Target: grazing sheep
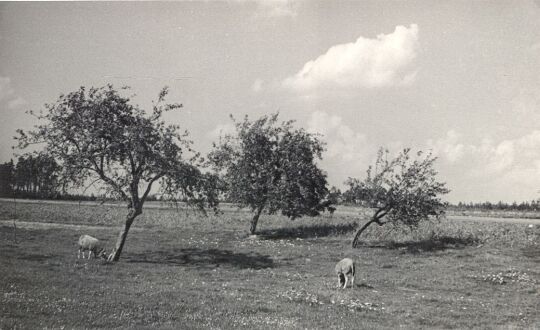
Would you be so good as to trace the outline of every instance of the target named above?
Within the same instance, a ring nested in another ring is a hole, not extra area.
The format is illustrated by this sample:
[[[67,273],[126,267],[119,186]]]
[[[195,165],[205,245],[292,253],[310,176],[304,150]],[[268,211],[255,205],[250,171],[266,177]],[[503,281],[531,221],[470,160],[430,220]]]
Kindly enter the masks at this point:
[[[89,251],[88,259],[90,259],[93,252],[96,258],[98,256],[107,259],[108,257],[105,252],[105,249],[103,243],[97,239],[91,236],[87,235],[81,235],[78,241],[79,248],[78,251],[78,257],[79,259],[82,251],[82,257],[84,260],[85,251]]]
[[[337,263],[335,267],[335,272],[337,273],[338,279],[338,287],[341,287],[342,280],[344,279],[344,283],[343,288],[346,288],[348,281],[348,275],[351,275],[351,287],[355,286],[354,285],[355,269],[355,265],[353,260],[349,258],[344,258],[344,259]]]

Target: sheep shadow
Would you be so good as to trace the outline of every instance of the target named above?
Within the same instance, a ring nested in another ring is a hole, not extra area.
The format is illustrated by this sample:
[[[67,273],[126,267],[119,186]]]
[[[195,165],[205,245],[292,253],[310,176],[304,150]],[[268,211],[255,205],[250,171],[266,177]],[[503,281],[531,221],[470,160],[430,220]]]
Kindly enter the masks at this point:
[[[228,250],[210,249],[185,248],[165,251],[155,251],[146,253],[130,254],[123,260],[130,263],[144,263],[165,264],[183,266],[194,266],[200,268],[214,268],[222,266],[229,266],[244,269],[248,268],[255,269],[274,268],[275,266],[273,259],[266,255],[262,255],[255,253],[238,253]]]
[[[480,241],[475,237],[461,237],[441,236],[422,240],[398,242],[394,241],[383,241],[365,242],[359,246],[374,248],[385,248],[393,250],[402,250],[408,253],[417,254],[417,253],[426,252],[443,251],[449,249],[462,249],[468,246],[478,245]]]
[[[303,238],[310,238],[345,235],[355,231],[358,225],[357,221],[352,223],[340,224],[321,224],[305,226],[300,226],[292,228],[267,229],[259,232],[261,236],[267,239],[280,239]]]

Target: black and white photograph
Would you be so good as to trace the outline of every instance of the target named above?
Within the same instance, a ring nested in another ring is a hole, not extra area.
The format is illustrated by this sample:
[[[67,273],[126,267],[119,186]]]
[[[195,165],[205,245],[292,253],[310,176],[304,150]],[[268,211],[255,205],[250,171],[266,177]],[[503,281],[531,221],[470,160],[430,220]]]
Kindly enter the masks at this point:
[[[192,1],[0,1],[0,329],[540,329],[540,0],[417,1],[395,0],[198,0]]]

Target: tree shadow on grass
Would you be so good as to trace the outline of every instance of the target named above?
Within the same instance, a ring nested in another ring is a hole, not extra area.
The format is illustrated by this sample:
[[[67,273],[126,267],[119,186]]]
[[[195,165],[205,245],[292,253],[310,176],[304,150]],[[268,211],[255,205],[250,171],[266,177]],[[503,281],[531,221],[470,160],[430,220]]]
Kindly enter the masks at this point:
[[[17,257],[19,259],[31,261],[35,261],[42,262],[53,258],[49,255],[31,254],[23,254]]]
[[[461,237],[441,236],[417,241],[406,241],[402,242],[388,241],[380,241],[364,243],[361,246],[373,248],[377,248],[400,249],[412,254],[426,252],[441,251],[449,249],[461,249],[470,246],[478,245],[480,241],[475,237],[467,237],[463,238]]]
[[[146,253],[134,254],[130,254],[124,258],[124,262],[135,263],[148,263],[161,264],[195,266],[201,268],[213,268],[223,266],[230,266],[243,269],[248,268],[256,269],[271,268],[275,266],[273,259],[268,256],[255,253],[237,253],[229,250],[209,249],[186,248],[163,251],[155,251]]]
[[[529,257],[527,258],[532,258],[534,262],[540,263],[540,247],[537,245],[532,245],[522,248],[521,250],[524,256]]]
[[[355,231],[358,225],[357,221],[345,224],[321,224],[306,226],[302,226],[291,228],[283,228],[271,230],[267,229],[259,232],[260,235],[267,239],[279,239],[302,238],[308,238],[321,237],[345,235]]]
[[[410,253],[415,253],[437,251],[441,251],[449,249],[461,249],[470,246],[476,245],[480,242],[477,238],[473,237],[468,237],[464,238],[460,237],[443,236],[417,241],[393,242],[387,246],[391,249],[404,249]]]

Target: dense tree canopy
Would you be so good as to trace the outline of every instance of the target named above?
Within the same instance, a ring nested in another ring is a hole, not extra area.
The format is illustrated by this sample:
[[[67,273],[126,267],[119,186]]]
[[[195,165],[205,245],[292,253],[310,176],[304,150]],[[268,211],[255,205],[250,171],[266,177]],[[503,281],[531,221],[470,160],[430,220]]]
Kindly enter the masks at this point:
[[[316,160],[321,158],[323,144],[316,136],[301,129],[294,129],[292,121],[278,123],[278,114],[268,115],[251,122],[247,116],[240,122],[235,122],[236,133],[222,137],[209,155],[209,160],[222,175],[227,185],[227,198],[242,207],[249,207],[254,213],[250,228],[250,233],[255,233],[260,214],[265,210],[271,215],[279,211],[284,215],[292,219],[305,215],[312,216],[318,215],[328,205],[321,203],[328,193],[325,173],[317,167]]]
[[[35,155],[29,154],[18,158],[14,173],[14,190],[22,196],[44,198],[51,197],[57,193],[61,187],[58,178],[58,174],[60,169],[54,158],[49,155],[43,153],[39,153]]]
[[[52,156],[42,153],[35,152],[19,156],[16,164],[12,160],[0,165],[0,196],[5,197],[44,198],[50,198],[55,197],[61,193],[61,185],[58,174],[60,170],[59,166]]]
[[[12,160],[11,160],[0,165],[0,197],[12,197],[14,189],[15,181],[15,166]]]
[[[375,167],[369,166],[365,180],[350,178],[345,182],[350,188],[343,194],[347,200],[354,201],[375,210],[372,219],[357,232],[353,241],[353,247],[357,245],[360,234],[372,223],[380,225],[390,222],[399,222],[414,228],[422,221],[434,217],[438,218],[445,213],[446,203],[441,200],[441,196],[449,192],[444,183],[439,182],[436,177],[437,173],[434,168],[435,157],[430,154],[425,155],[420,150],[413,160],[410,149],[406,149],[393,159],[388,161],[389,155],[387,150],[380,149],[376,160]],[[381,220],[385,218],[385,223]]]
[[[137,106],[131,104],[129,98],[121,95],[111,84],[104,87],[87,89],[82,87],[77,91],[61,96],[55,103],[45,105],[46,110],[37,116],[41,123],[33,131],[27,132],[19,131],[19,145],[23,148],[30,144],[45,143],[44,152],[60,162],[62,180],[78,187],[88,182],[100,181],[107,188],[107,192],[125,201],[128,209],[125,225],[119,236],[112,258],[118,261],[130,227],[136,217],[142,213],[143,206],[154,184],[160,181],[164,189],[168,189],[167,184],[173,186],[189,200],[194,200],[201,206],[206,203],[214,206],[217,202],[212,194],[206,194],[205,190],[212,186],[208,181],[213,181],[210,175],[201,173],[195,163],[196,155],[186,158],[184,152],[191,151],[191,143],[187,138],[187,132],[179,133],[178,125],[167,125],[162,119],[162,114],[167,111],[182,108],[180,104],[164,104],[168,90],[164,88],[153,105],[152,114],[147,114]]]

